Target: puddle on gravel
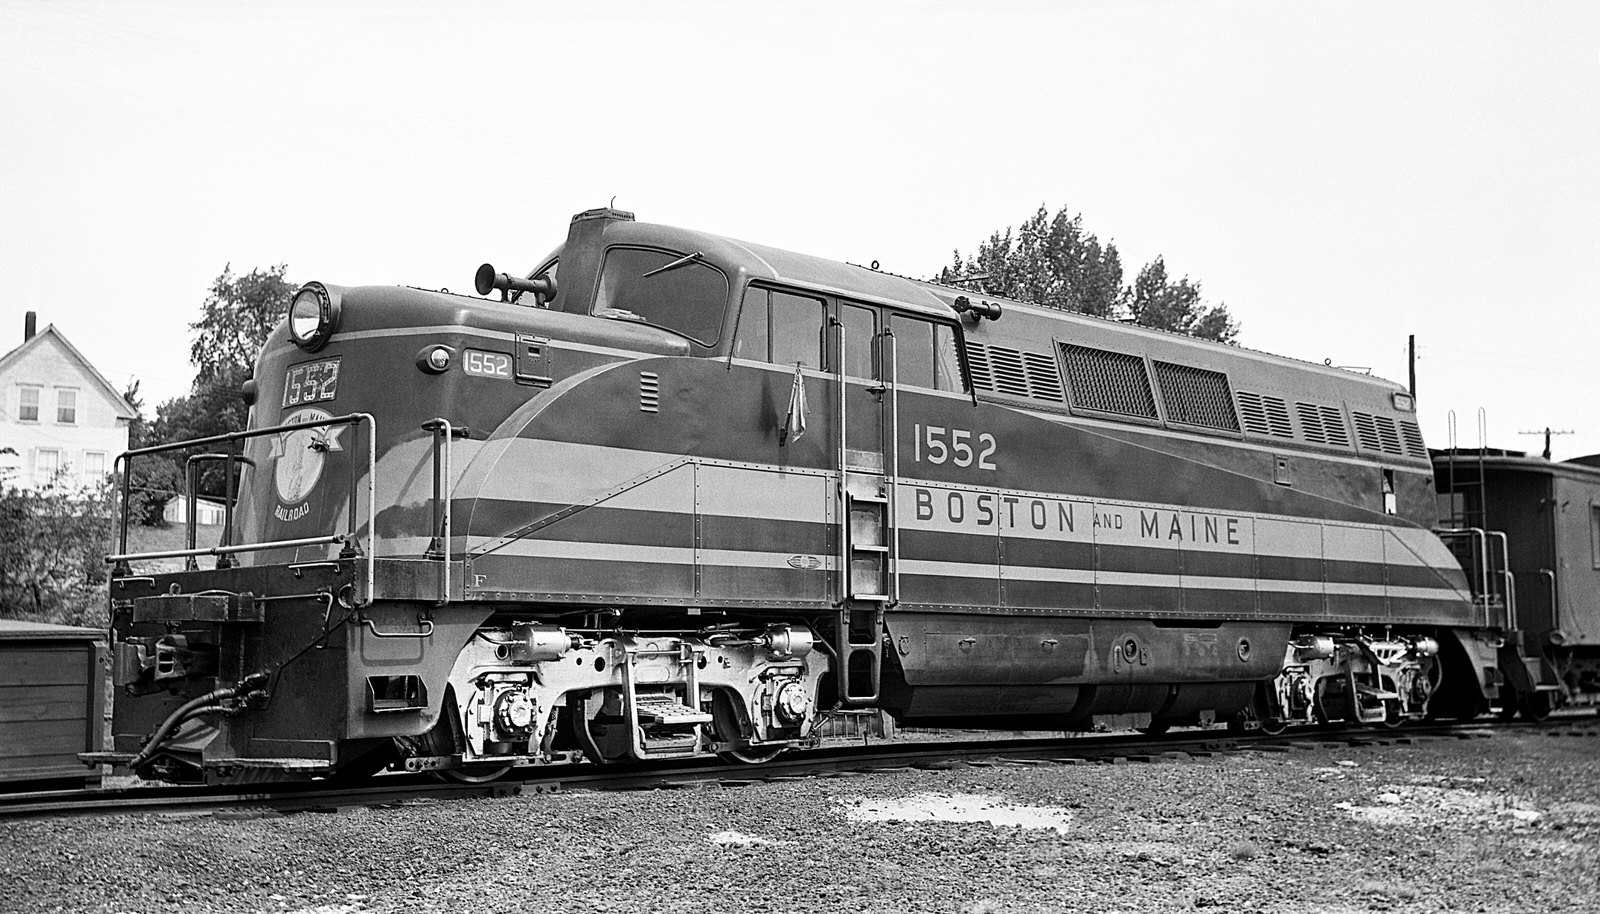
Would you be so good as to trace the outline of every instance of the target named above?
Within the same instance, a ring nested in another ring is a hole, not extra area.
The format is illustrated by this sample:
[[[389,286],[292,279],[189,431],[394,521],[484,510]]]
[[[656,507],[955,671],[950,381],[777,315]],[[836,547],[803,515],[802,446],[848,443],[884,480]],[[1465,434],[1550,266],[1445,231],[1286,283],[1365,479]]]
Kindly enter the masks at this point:
[[[1508,828],[1540,821],[1544,814],[1503,794],[1491,792],[1482,793],[1455,788],[1412,785],[1385,785],[1374,797],[1375,805],[1359,806],[1352,803],[1334,804],[1356,819],[1376,825],[1428,825],[1447,824],[1492,828]]]
[[[797,842],[773,839],[730,830],[713,833],[707,837],[710,842],[722,846],[746,847],[761,846],[793,845]]]
[[[926,793],[894,799],[854,799],[847,811],[847,818],[853,821],[946,822],[985,822],[999,826],[1018,826],[1026,828],[1053,829],[1059,833],[1066,833],[1071,819],[1070,811],[1057,807],[1016,805],[982,795]]]

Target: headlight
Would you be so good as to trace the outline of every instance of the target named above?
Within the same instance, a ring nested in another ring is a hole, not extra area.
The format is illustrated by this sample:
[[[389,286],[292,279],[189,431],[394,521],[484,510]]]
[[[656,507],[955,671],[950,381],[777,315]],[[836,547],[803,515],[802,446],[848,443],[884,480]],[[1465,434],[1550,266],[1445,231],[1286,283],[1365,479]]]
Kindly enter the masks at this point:
[[[294,297],[289,312],[289,330],[295,343],[308,352],[320,349],[337,328],[339,320],[339,303],[321,283],[313,282],[304,286]]]

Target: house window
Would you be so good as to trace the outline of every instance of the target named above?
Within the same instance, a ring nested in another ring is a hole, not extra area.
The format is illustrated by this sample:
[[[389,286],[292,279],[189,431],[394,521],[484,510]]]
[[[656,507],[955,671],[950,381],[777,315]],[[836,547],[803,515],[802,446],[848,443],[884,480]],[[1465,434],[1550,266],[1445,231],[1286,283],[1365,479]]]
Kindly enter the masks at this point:
[[[41,389],[37,387],[22,386],[20,390],[20,400],[18,417],[20,421],[35,422],[39,421],[40,394]]]
[[[75,424],[77,415],[76,402],[77,391],[72,389],[58,389],[57,419],[58,424]]]
[[[82,470],[85,481],[92,483],[99,483],[106,474],[106,460],[107,456],[106,452],[85,451]]]
[[[58,449],[48,448],[38,448],[35,453],[35,479],[37,484],[47,484],[53,480],[61,468],[61,453]]]

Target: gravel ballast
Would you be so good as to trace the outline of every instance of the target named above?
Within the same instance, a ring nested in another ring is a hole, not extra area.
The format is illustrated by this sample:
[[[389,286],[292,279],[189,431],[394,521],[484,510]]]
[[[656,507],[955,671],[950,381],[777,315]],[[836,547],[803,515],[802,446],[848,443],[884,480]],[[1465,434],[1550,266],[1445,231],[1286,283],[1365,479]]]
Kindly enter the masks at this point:
[[[359,914],[363,912],[700,911],[755,912],[1154,912],[1205,909],[1230,912],[1600,911],[1600,736],[1591,720],[1563,735],[1512,732],[1474,740],[1430,739],[1390,747],[1315,747],[1156,763],[1000,765],[635,792],[569,792],[491,800],[417,802],[388,808],[281,816],[238,811],[199,816],[131,816],[0,823],[0,911],[140,912],[227,911]]]

